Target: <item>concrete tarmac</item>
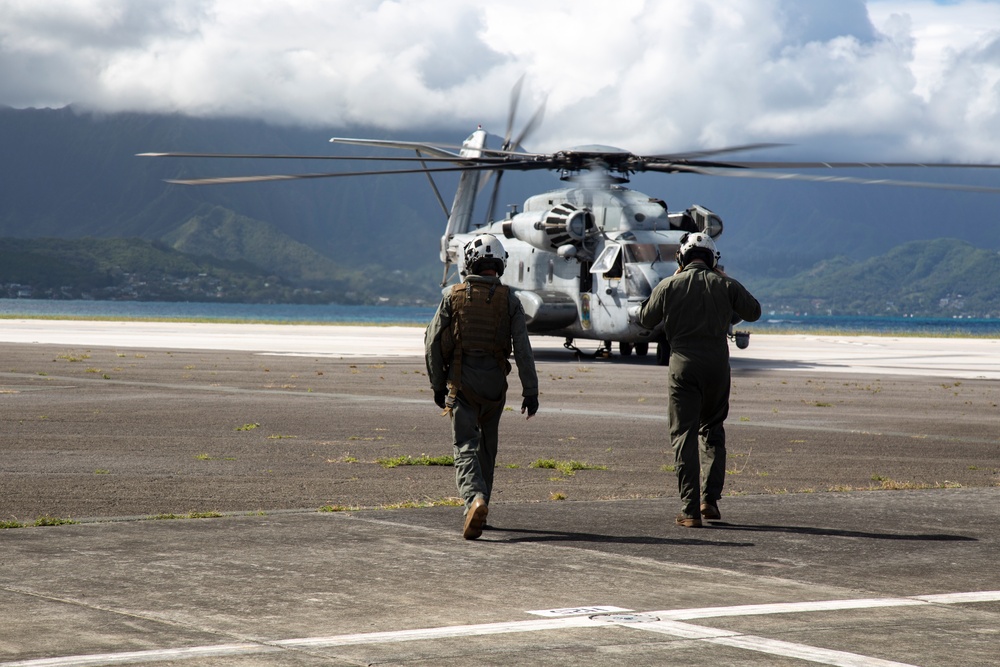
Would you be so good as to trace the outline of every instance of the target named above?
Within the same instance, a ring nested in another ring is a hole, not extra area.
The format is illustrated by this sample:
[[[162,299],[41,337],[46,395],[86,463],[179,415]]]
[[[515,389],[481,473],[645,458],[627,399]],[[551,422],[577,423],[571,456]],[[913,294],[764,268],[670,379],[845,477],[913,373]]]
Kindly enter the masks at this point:
[[[0,521],[28,527],[0,530],[0,665],[160,664],[165,665],[661,665],[993,665],[1000,654],[1000,410],[1000,356],[991,340],[753,335],[749,350],[733,351],[734,400],[727,428],[730,454],[722,520],[694,530],[674,527],[677,499],[665,435],[664,370],[648,358],[575,359],[555,341],[536,339],[542,410],[529,422],[517,414],[519,389],[513,374],[509,412],[501,424],[501,452],[489,530],[477,541],[463,541],[451,467],[407,464],[448,454],[448,426],[432,403],[422,368],[421,329],[6,320],[0,323]]]

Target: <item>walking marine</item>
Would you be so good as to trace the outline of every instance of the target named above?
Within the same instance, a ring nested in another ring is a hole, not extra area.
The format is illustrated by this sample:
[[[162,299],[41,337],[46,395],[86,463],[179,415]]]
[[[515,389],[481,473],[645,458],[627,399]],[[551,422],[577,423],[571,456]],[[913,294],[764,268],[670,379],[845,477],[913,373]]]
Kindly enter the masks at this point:
[[[465,502],[464,538],[473,539],[480,537],[486,522],[493,484],[498,445],[498,425],[506,403],[507,377],[512,367],[507,358],[513,353],[522,389],[521,413],[530,418],[538,411],[538,382],[523,309],[520,302],[500,280],[506,266],[507,253],[496,237],[484,233],[466,245],[463,259],[467,275],[463,283],[456,285],[445,295],[425,333],[425,358],[435,403],[450,415],[458,492]]]
[[[668,426],[682,506],[675,523],[684,527],[701,527],[703,520],[721,520],[718,504],[724,486],[726,455],[724,422],[728,415],[731,383],[727,335],[730,325],[741,319],[754,322],[762,315],[759,303],[740,283],[728,277],[718,266],[719,253],[710,237],[701,232],[683,236],[676,256],[679,267],[676,273],[660,282],[639,311],[637,323],[651,330],[661,325],[670,350],[668,374]],[[705,465],[704,480],[700,485],[701,465]]]

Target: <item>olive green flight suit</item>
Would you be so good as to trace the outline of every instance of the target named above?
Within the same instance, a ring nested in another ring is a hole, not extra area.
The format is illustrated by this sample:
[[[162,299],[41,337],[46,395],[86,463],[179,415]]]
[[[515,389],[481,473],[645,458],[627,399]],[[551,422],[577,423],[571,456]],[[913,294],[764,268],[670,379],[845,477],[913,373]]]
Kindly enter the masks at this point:
[[[498,446],[498,426],[504,408],[508,386],[506,378],[511,366],[504,357],[501,362],[493,352],[471,351],[464,354],[457,347],[453,353],[462,359],[448,358],[441,342],[452,326],[453,313],[450,298],[446,294],[425,333],[425,360],[432,389],[439,392],[448,388],[449,371],[456,362],[460,364],[460,388],[455,396],[451,417],[457,488],[468,509],[477,496],[482,496],[488,505],[491,497]],[[509,292],[508,303],[510,345],[518,371],[523,396],[538,396],[538,382],[522,304]],[[499,277],[470,275],[464,284],[477,283],[488,285],[500,285]]]
[[[721,496],[725,478],[726,458],[724,422],[728,415],[731,383],[727,335],[734,313],[745,321],[755,321],[762,315],[759,303],[740,283],[715,271],[702,262],[691,262],[683,270],[659,283],[640,310],[636,323],[651,330],[661,323],[671,352],[668,370],[668,427],[674,455],[683,514],[688,517],[701,517],[699,500],[715,505]],[[704,483],[700,485],[699,445],[702,462],[706,468]]]

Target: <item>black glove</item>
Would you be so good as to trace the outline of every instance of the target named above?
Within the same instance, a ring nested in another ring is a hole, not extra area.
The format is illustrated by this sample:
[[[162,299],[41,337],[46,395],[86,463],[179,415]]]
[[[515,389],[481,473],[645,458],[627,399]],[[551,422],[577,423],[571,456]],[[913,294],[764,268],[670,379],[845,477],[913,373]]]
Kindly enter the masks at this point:
[[[447,394],[447,390],[434,390],[434,401],[437,406],[443,409],[445,408],[445,402]]]
[[[539,407],[539,404],[537,396],[525,396],[522,401],[521,412],[523,415],[527,410],[527,417],[529,418],[535,415]]]

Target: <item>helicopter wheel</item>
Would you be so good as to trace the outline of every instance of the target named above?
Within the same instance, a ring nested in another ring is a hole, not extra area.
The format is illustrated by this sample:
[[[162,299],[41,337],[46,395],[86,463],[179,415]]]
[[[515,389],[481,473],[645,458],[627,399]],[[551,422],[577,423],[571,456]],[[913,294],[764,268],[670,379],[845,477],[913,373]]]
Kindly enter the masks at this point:
[[[669,365],[670,349],[669,345],[666,341],[657,342],[656,355],[656,360],[658,365],[664,366]]]
[[[619,351],[622,356],[631,356],[633,349],[633,344],[623,341],[619,343]]]
[[[634,345],[634,350],[637,356],[643,357],[648,355],[649,344],[646,342],[639,342]]]

